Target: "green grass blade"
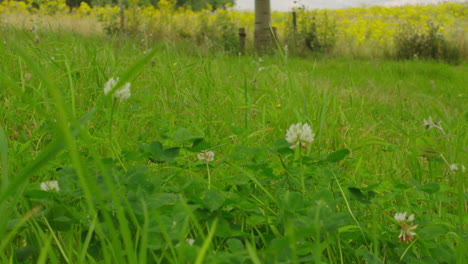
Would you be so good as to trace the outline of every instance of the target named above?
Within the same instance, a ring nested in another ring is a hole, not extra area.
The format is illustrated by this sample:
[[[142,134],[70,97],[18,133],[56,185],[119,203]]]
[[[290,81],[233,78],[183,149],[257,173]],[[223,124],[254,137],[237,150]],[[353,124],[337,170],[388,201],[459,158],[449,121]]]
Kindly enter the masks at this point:
[[[2,175],[0,179],[1,181],[1,185],[0,191],[4,192],[9,184],[8,167],[8,142],[6,134],[3,128],[0,125],[0,155],[1,159],[2,171],[1,170]]]
[[[209,248],[212,243],[212,240],[214,236],[217,227],[218,219],[219,218],[215,218],[211,225],[208,236],[204,241],[195,261],[195,264],[202,264],[204,260],[206,254]]]

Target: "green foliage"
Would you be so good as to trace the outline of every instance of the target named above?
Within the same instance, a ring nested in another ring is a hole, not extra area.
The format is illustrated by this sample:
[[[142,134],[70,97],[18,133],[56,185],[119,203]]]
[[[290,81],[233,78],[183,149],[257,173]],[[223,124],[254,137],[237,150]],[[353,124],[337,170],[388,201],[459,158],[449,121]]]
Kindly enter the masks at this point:
[[[120,17],[118,14],[110,14],[109,17],[106,18],[105,23],[103,23],[103,29],[105,33],[111,36],[118,34],[121,30]],[[101,19],[102,22],[104,22],[104,19]]]
[[[409,23],[402,25],[399,32],[394,36],[394,41],[396,52],[396,57],[400,59],[430,59],[441,60],[456,64],[462,61],[461,49],[454,44],[446,40],[446,38],[439,32],[440,26],[433,23],[430,20],[427,24],[427,28],[426,32],[421,33]]]
[[[231,53],[236,53],[239,47],[238,30],[235,22],[231,18],[228,13],[225,12],[217,15],[214,21],[210,21],[211,13],[204,13],[201,19],[201,23],[200,28],[198,32],[191,32],[195,37],[196,35],[197,42],[205,46],[218,50],[222,50]]]
[[[78,8],[80,6],[81,2],[87,3],[90,6],[92,6],[92,0],[66,0],[66,3],[67,5],[70,9],[71,12],[72,8]]]
[[[299,38],[304,42],[305,46],[315,53],[322,54],[330,53],[333,49],[336,44],[337,36],[336,38],[337,33],[336,26],[334,20],[328,16],[328,13],[308,12],[307,13],[302,11],[303,12],[298,12],[298,16],[301,16],[300,25],[299,23],[298,28]]]
[[[150,51],[140,47],[140,39],[125,38],[85,37],[74,34],[38,33],[39,45],[31,32],[2,28],[0,47],[0,84],[8,89],[0,89],[0,120],[1,174],[0,219],[0,263],[188,263],[298,263],[462,263],[466,253],[460,245],[464,242],[464,184],[466,174],[461,168],[455,172],[447,165],[464,160],[467,138],[463,97],[466,66],[454,66],[433,62],[358,61],[339,59],[318,59],[313,62],[299,58],[263,57],[260,72],[257,58],[216,53],[207,57],[164,41]],[[287,128],[294,123],[308,121],[316,137],[309,145],[293,149],[285,137]],[[103,94],[104,83],[112,76],[131,83],[132,97],[121,102]],[[393,217],[396,212],[415,214],[416,235],[410,243],[400,243],[399,236],[402,227]],[[420,124],[430,114],[444,120],[438,128]],[[40,188],[44,181],[57,181],[60,191],[46,191]],[[206,149],[215,152],[213,161],[201,161],[197,155]]]
[[[176,8],[181,7],[187,8],[195,11],[199,11],[205,9],[210,6],[213,10],[220,9],[225,9],[228,5],[232,5],[234,4],[234,0],[175,0],[175,6]],[[155,6],[156,7],[158,6],[159,0],[149,0],[151,4]]]

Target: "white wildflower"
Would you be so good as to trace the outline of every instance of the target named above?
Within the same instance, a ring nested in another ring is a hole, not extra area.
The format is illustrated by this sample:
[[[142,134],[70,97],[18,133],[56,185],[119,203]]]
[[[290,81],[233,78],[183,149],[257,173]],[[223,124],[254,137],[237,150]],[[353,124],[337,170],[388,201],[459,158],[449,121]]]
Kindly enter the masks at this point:
[[[460,170],[460,168],[462,172],[465,172],[466,169],[464,165],[460,164],[458,164],[454,163],[454,164],[449,165],[450,170],[454,172],[456,172]]]
[[[213,161],[214,159],[214,152],[212,151],[204,150],[197,154],[197,158],[201,161],[203,161],[207,163]]]
[[[400,223],[406,221],[406,215],[407,213],[405,212],[403,213],[396,213],[394,217],[395,220]]]
[[[401,242],[411,242],[416,234],[417,233],[412,232],[411,230],[417,229],[418,225],[411,225],[413,224],[407,225],[407,223],[404,223],[403,222],[401,231],[399,235],[399,238]]]
[[[315,135],[312,131],[311,127],[306,123],[305,124],[299,123],[295,124],[292,124],[288,130],[286,134],[286,138],[287,142],[291,144],[291,149],[295,149],[298,145],[304,148],[308,148],[307,147],[306,143],[311,143],[314,139]]]
[[[113,96],[115,98],[119,98],[121,102],[122,101],[131,97],[130,87],[130,83],[126,83],[123,87],[115,92]]]
[[[431,116],[428,116],[430,117],[426,120],[425,118],[422,123],[422,125],[427,129],[425,130],[429,130],[433,128],[440,128],[439,123],[440,125],[441,121],[433,121]]]
[[[110,92],[111,92],[113,88],[117,83],[119,78],[118,77],[115,79],[112,77],[105,83],[104,88],[104,94],[106,95]]]
[[[400,241],[403,242],[409,242],[413,240],[416,233],[410,231],[415,229],[419,226],[412,223],[413,222],[415,218],[414,214],[409,215],[409,216],[410,217],[406,218],[407,211],[403,213],[396,213],[394,217],[394,218],[401,226],[401,230],[399,236]]]
[[[131,84],[127,82],[121,88],[114,92],[113,97],[114,98],[120,99],[121,102],[125,100],[126,99],[130,98],[131,94],[130,88]],[[117,84],[119,79],[118,77],[114,79],[112,76],[105,84],[104,89],[104,94],[106,95],[113,90],[113,89]]]
[[[186,241],[190,246],[194,246],[193,245],[195,241],[195,239],[191,238],[187,238]]]
[[[58,181],[44,181],[46,182],[42,182],[40,185],[41,190],[48,192],[51,191],[59,192],[60,190],[58,183]]]

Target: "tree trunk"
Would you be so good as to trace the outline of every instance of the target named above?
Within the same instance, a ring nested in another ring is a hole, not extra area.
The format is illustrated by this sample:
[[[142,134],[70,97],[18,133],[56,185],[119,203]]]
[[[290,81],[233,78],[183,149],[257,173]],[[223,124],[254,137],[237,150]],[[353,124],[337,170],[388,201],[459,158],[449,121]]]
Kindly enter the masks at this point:
[[[255,21],[254,42],[254,46],[257,51],[266,51],[272,49],[273,45],[273,40],[270,25],[271,18],[270,17],[270,0],[255,0]]]

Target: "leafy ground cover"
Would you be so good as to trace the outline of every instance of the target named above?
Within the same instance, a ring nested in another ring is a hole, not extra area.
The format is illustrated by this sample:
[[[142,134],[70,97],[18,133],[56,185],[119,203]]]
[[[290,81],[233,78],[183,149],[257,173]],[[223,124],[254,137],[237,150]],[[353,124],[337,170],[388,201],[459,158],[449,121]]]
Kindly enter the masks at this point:
[[[345,58],[296,58],[286,54],[274,56],[236,56],[217,53],[202,55],[195,49],[180,48],[169,42],[159,42],[152,45],[130,38],[85,37],[63,32],[35,33],[3,27],[0,45],[0,141],[1,156],[0,231],[0,259],[2,263],[462,263],[466,256],[466,154],[467,150],[466,63],[456,66],[428,61],[353,60]]]

